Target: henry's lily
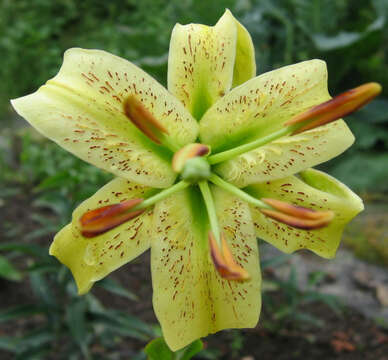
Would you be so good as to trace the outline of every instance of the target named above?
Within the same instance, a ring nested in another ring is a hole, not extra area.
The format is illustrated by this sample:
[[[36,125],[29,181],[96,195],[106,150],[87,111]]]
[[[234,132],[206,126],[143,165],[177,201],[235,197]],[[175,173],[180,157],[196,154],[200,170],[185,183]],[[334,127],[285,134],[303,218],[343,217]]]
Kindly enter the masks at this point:
[[[76,49],[67,50],[59,73],[33,94],[11,101],[16,111],[42,133],[82,159],[114,174],[115,178],[74,211],[72,221],[56,235],[49,252],[72,270],[80,294],[87,293],[94,283],[150,248],[154,308],[167,342],[173,351],[179,349],[196,339],[226,328],[255,327],[260,311],[260,274],[257,236],[287,253],[306,248],[325,258],[334,257],[344,226],[364,208],[361,199],[340,182],[326,174],[311,168],[340,154],[353,144],[354,137],[341,117],[363,105],[380,92],[379,84],[371,83],[349,91],[331,100],[327,87],[326,64],[320,60],[305,61],[257,76],[252,41],[247,31],[227,10],[214,27],[195,24],[176,25],[172,33],[168,65],[168,90],[132,63],[103,51]]]

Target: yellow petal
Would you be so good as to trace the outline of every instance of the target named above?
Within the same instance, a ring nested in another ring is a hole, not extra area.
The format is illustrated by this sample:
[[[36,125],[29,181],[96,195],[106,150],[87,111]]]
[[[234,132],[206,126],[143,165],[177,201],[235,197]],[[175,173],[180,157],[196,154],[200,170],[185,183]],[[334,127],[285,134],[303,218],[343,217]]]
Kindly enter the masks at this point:
[[[235,19],[237,27],[237,37],[236,58],[234,67],[233,82],[232,88],[242,84],[252,78],[256,75],[256,69],[255,52],[253,43],[250,35],[246,28],[240,23]]]
[[[277,180],[249,186],[246,190],[252,195],[258,198],[268,197],[301,206],[321,211],[330,210],[334,212],[334,217],[328,226],[314,230],[302,230],[288,226],[263,215],[258,207],[250,206],[257,236],[261,238],[287,253],[306,248],[325,258],[331,258],[335,256],[345,225],[363,209],[363,204],[361,199],[343,184],[325,173],[313,169],[309,169],[300,173],[298,177],[292,176]]]
[[[283,137],[270,143],[220,164],[216,166],[215,171],[228,181],[239,187],[244,187],[249,185],[278,179],[293,175],[307,168],[312,167],[329,160],[344,152],[354,141],[354,137],[347,125],[342,119],[334,122],[297,135]]]
[[[75,279],[80,294],[86,293],[92,286],[94,282],[101,279],[119,267],[135,258],[149,248],[150,244],[152,219],[152,208],[135,218],[101,235],[91,238],[81,236],[80,218],[86,211],[103,206],[133,198],[146,197],[151,189],[128,181],[121,178],[116,178],[107,184],[94,195],[79,206],[73,213],[73,220],[57,234],[50,248],[50,253],[70,269]]]
[[[168,76],[168,88],[185,106],[196,119],[200,120],[205,111],[222,96],[230,90],[232,84],[237,85],[245,81],[255,75],[255,66],[254,51],[251,39],[248,33],[242,25],[238,23],[228,9],[214,27],[198,24],[176,25],[172,33],[170,45]]]
[[[151,249],[151,261],[154,296],[153,301],[155,312],[162,327],[163,334],[169,347],[174,351],[181,348],[199,338],[226,328],[239,328],[254,327],[257,323],[260,310],[260,274],[257,243],[248,205],[220,189],[213,190],[216,208],[221,228],[234,258],[251,276],[250,280],[242,282],[224,280],[216,271],[210,256],[208,244],[208,226],[205,206],[202,202],[199,191],[193,188],[177,193],[157,204],[155,208],[154,225],[157,235],[153,237]]]
[[[125,115],[124,106],[125,99],[131,95],[137,97],[147,109],[164,127],[168,132],[171,142],[176,143],[178,147],[194,141],[197,137],[198,125],[178,100],[152,78],[136,66],[125,60],[105,52],[97,50],[70,49],[65,53],[64,62],[58,74],[35,93],[12,101],[14,109],[42,133],[82,159],[121,177],[153,187],[166,187],[173,183],[176,176],[170,165],[170,160],[162,150],[142,133]]]
[[[267,135],[282,128],[284,123],[295,115],[300,113],[309,108],[330,99],[327,89],[327,73],[325,61],[317,60],[311,60],[288,66],[263,74],[250,80],[234,89],[222,98],[209,109],[203,117],[200,124],[200,137],[202,142],[211,146],[213,154],[259,138]]]

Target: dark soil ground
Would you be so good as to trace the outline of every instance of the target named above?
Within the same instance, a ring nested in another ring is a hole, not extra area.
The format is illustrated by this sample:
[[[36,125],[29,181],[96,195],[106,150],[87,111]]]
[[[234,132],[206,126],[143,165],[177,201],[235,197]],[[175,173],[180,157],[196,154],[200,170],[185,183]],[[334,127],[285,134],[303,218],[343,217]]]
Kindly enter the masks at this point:
[[[304,311],[322,320],[323,326],[303,325],[287,322],[275,331],[260,325],[253,329],[241,331],[224,331],[205,339],[205,347],[213,353],[218,354],[215,358],[229,360],[239,359],[244,360],[274,360],[310,359],[323,360],[337,359],[348,360],[388,360],[388,331],[378,327],[373,321],[350,309],[346,309],[339,315],[335,313],[326,305],[319,303],[312,303],[305,307]],[[157,323],[152,308],[152,291],[149,267],[149,254],[147,253],[113,273],[114,278],[137,294],[140,300],[135,302],[114,296],[101,289],[92,290],[106,306],[123,310],[141,318],[148,323]],[[0,211],[1,222],[0,233],[0,241],[20,241],[22,235],[33,231],[38,225],[29,218],[31,198],[20,193],[14,197],[4,198]],[[0,311],[8,307],[33,301],[33,295],[27,280],[22,283],[16,283],[0,280]],[[0,323],[0,336],[18,335],[39,325],[40,318],[33,317],[28,319]],[[135,350],[140,350],[146,344],[127,338],[117,344],[117,359],[131,359],[130,354]],[[264,302],[260,324],[277,323],[267,310]],[[96,343],[92,348],[92,353],[104,359],[105,349]],[[44,236],[35,241],[48,248],[51,241],[51,236]],[[270,299],[274,302],[284,301],[281,292],[272,292]],[[14,359],[11,355],[5,352],[0,352],[0,360]],[[263,275],[268,279],[273,275],[270,271]],[[43,359],[58,359],[54,354]]]

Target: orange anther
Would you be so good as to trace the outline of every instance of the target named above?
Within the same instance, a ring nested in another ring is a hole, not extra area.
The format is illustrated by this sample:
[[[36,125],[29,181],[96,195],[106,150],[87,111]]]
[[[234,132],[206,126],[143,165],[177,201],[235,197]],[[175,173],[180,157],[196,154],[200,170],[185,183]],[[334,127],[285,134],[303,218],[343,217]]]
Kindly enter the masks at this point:
[[[142,202],[144,200],[139,198],[140,199],[132,199],[120,203],[109,205],[88,211],[81,216],[80,220],[81,228],[81,232],[84,237],[94,237],[104,233],[141,214],[144,210],[144,209],[132,211],[127,211],[129,210]]]
[[[371,82],[349,90],[323,103],[313,107],[306,111],[293,117],[284,124],[286,126],[294,125],[300,123],[301,127],[294,131],[294,134],[318,127],[336,120],[347,115],[354,112],[371,101],[378,95],[379,95],[382,89],[381,85],[377,83]]]
[[[251,277],[248,272],[236,263],[234,259],[223,234],[221,234],[222,250],[220,249],[214,236],[211,230],[208,235],[209,243],[211,254],[212,259],[216,269],[220,276],[228,280],[247,280]]]

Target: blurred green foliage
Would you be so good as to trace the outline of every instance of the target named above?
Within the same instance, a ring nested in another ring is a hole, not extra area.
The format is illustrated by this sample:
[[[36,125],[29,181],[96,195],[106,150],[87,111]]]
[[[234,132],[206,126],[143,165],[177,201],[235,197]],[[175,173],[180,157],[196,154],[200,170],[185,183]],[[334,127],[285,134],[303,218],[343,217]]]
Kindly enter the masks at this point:
[[[13,354],[15,360],[21,359],[25,360],[50,359],[113,359],[123,338],[132,338],[143,342],[151,340],[156,335],[152,326],[127,313],[109,308],[104,307],[100,301],[91,293],[81,297],[77,293],[75,284],[69,270],[47,254],[46,249],[34,244],[12,242],[10,243],[0,243],[0,250],[16,257],[22,256],[29,259],[27,268],[22,271],[27,278],[32,291],[30,303],[23,304],[0,310],[0,324],[35,318],[33,329],[25,326],[19,336],[0,335],[0,350],[5,350]],[[137,297],[111,278],[102,280],[96,284],[116,296],[122,296],[133,301]],[[95,344],[104,349],[103,354],[92,349]],[[134,356],[138,353],[133,351],[129,356]]]
[[[353,1],[347,0],[222,0],[209,2],[190,0],[173,0],[168,2],[160,0],[113,0],[109,1],[45,0],[2,0],[0,4],[0,53],[4,54],[0,59],[0,118],[5,126],[9,117],[9,99],[31,93],[59,70],[64,50],[74,46],[103,49],[128,59],[148,71],[162,83],[166,83],[167,60],[170,32],[176,22],[185,23],[194,22],[214,24],[221,15],[226,7],[230,8],[238,19],[247,27],[254,41],[259,73],[288,64],[313,58],[321,58],[327,62],[329,70],[329,87],[333,95],[364,82],[379,81],[384,87],[384,96],[388,95],[388,28],[387,24],[388,4],[386,0]],[[388,148],[386,130],[388,119],[388,100],[383,97],[354,117],[358,120],[349,122],[358,139],[353,149],[324,168],[358,191],[387,191],[388,186],[385,180],[387,174]]]

